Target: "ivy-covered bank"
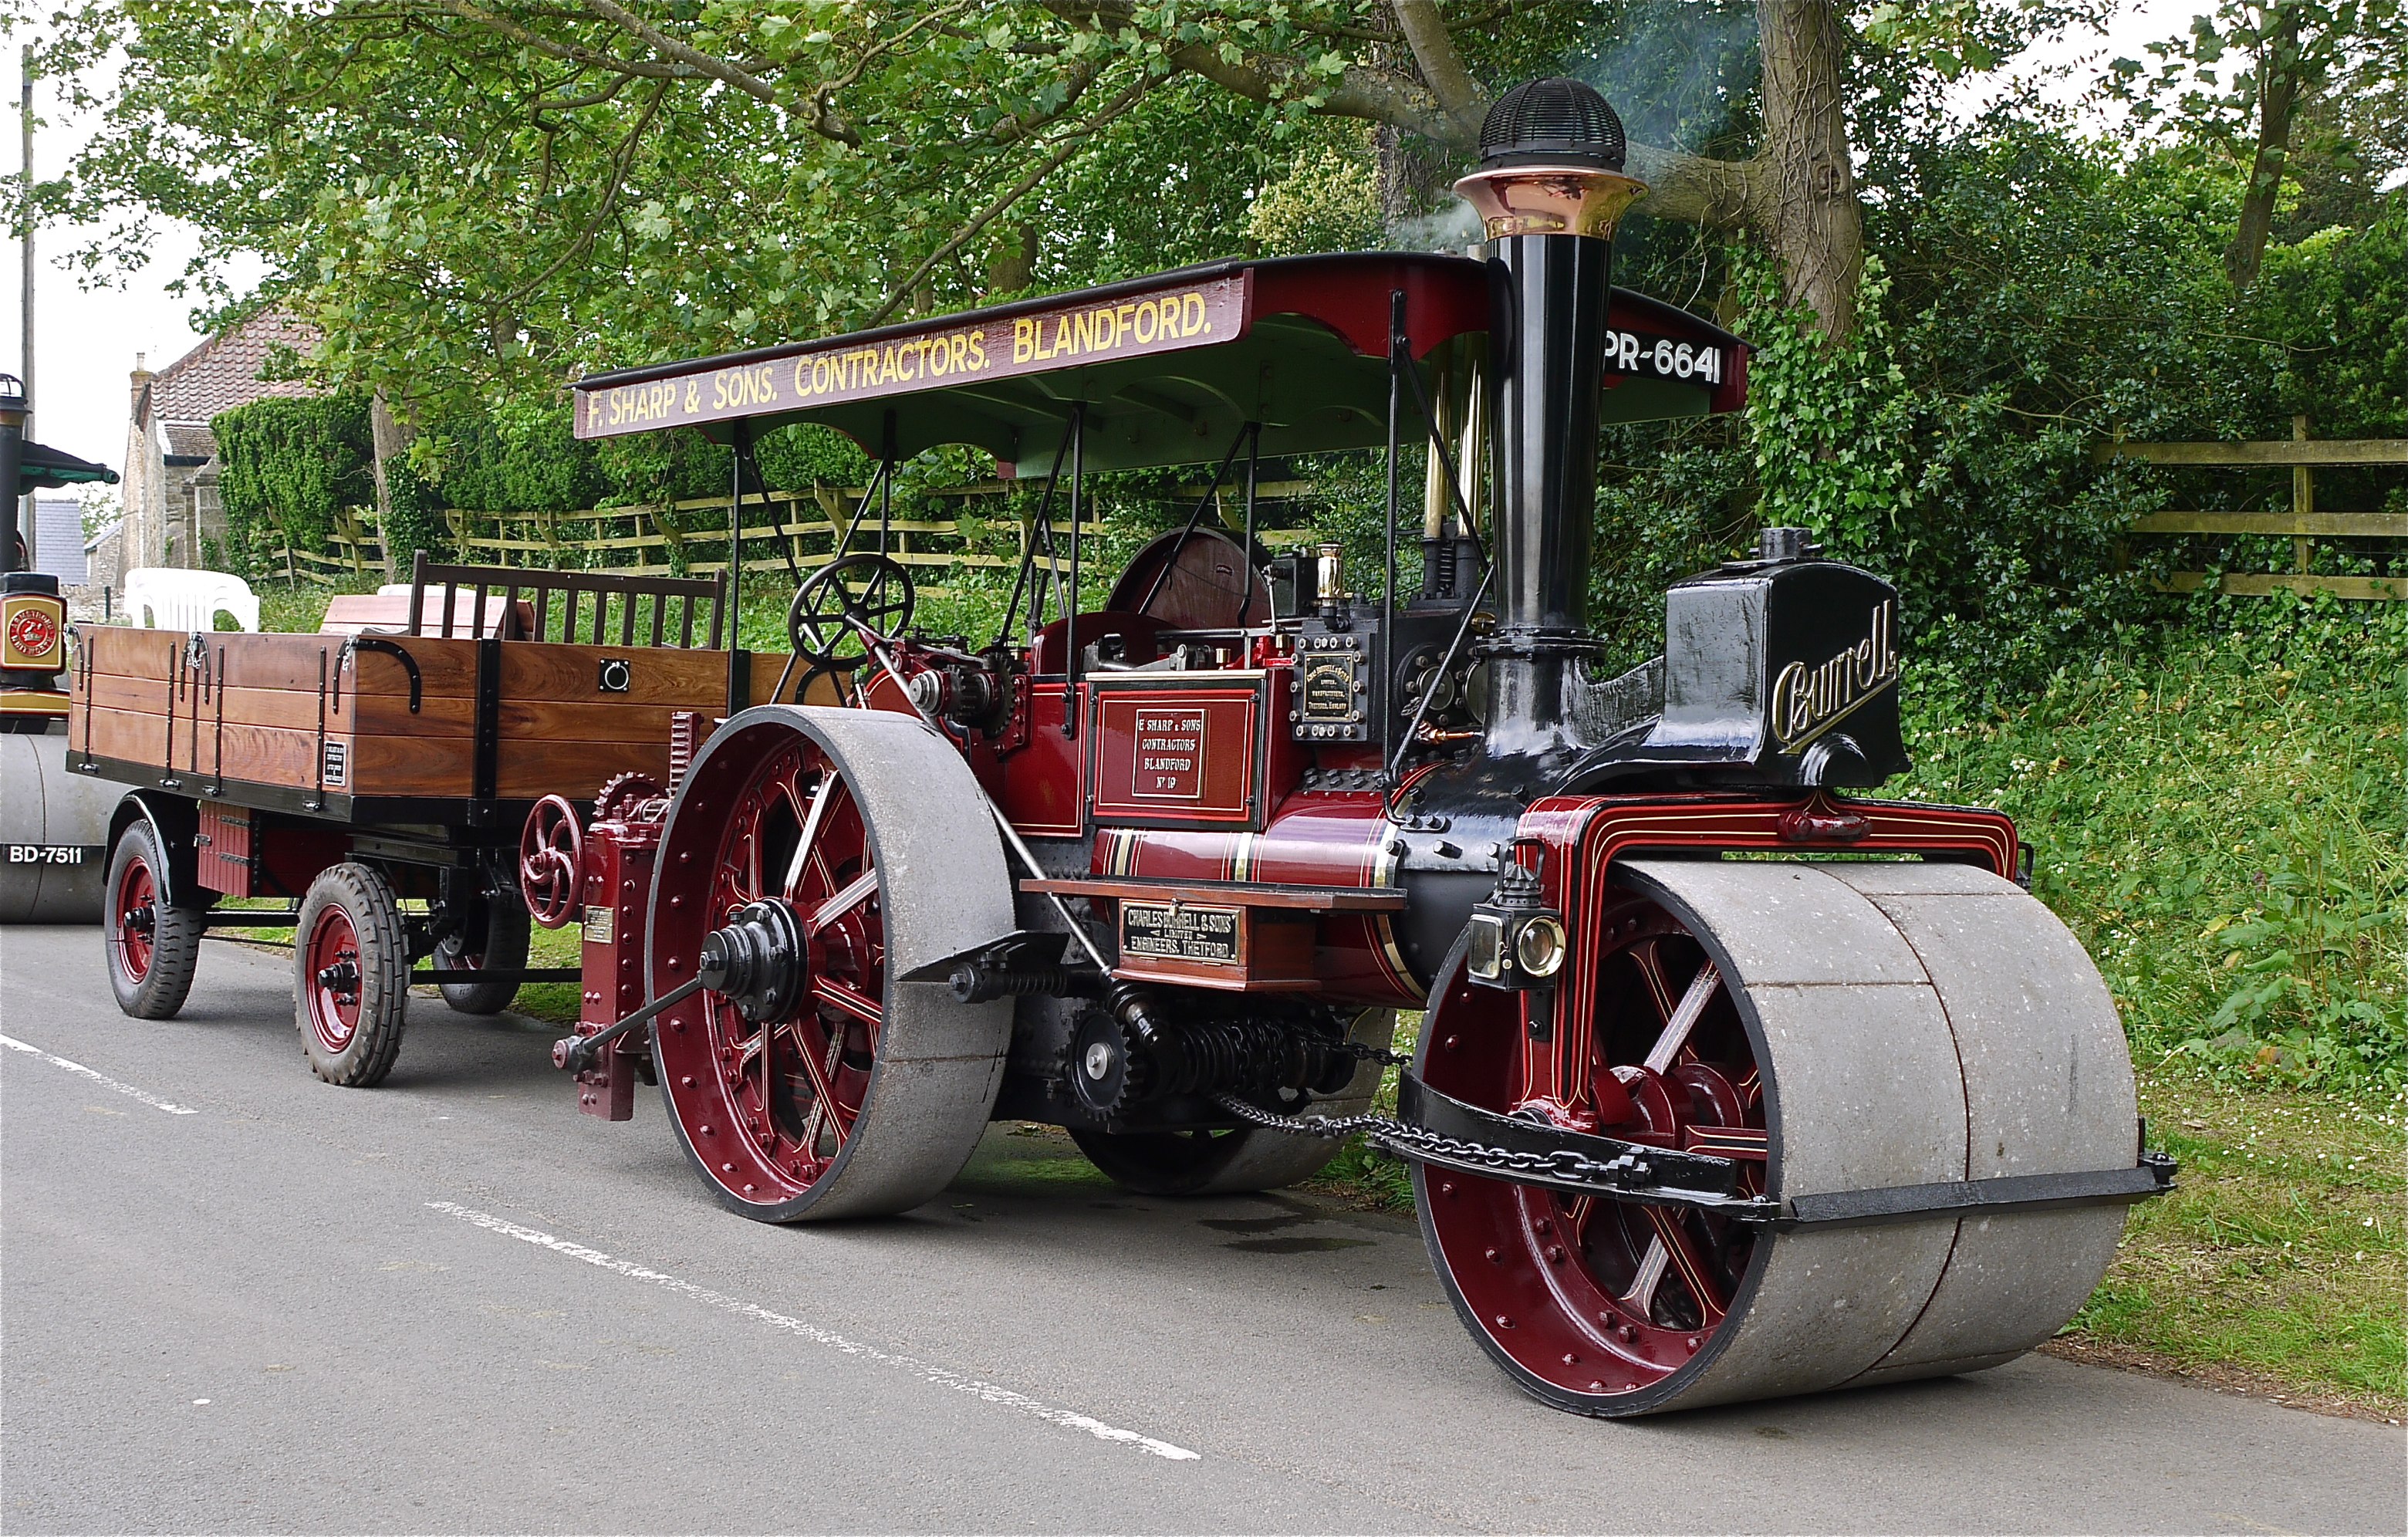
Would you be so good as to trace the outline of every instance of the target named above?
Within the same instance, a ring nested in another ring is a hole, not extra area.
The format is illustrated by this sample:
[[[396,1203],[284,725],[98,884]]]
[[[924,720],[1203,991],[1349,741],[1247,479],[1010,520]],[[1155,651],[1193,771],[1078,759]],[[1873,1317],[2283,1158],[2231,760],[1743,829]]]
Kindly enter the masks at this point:
[[[326,550],[343,510],[376,507],[375,455],[369,400],[360,393],[345,391],[318,396],[264,398],[222,413],[210,421],[221,467],[219,495],[227,521],[226,544],[205,552],[209,565],[248,576],[283,569],[275,553],[284,545],[313,551]],[[383,522],[387,541],[396,550],[428,549],[438,553],[449,545],[438,492],[409,463],[397,461],[387,466],[390,511]]]

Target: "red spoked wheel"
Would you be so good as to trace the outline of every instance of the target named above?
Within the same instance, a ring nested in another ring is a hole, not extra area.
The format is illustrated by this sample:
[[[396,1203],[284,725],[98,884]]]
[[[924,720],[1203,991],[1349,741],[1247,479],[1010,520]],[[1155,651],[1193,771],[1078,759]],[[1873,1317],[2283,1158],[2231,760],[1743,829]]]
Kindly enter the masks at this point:
[[[548,930],[565,927],[579,912],[583,865],[581,838],[576,809],[566,798],[553,794],[538,801],[531,811],[522,833],[519,865],[520,888],[530,916]]]
[[[340,1053],[349,1047],[358,1029],[362,986],[359,937],[349,914],[338,907],[322,909],[306,940],[303,966],[309,978],[302,1013],[318,1045],[327,1054]]]
[[[798,739],[759,766],[727,822],[710,871],[708,908],[724,924],[764,897],[787,901],[798,924],[807,1001],[790,1019],[753,1021],[724,994],[707,993],[701,1030],[671,1028],[664,1057],[695,1091],[697,1155],[718,1157],[717,1171],[748,1199],[789,1199],[807,1193],[840,1151],[861,1114],[883,1013],[885,941],[877,868],[859,804],[816,744]]]
[[[1751,1228],[1691,1209],[1563,1194],[1416,1166],[1424,1236],[1458,1311],[1474,1335],[1526,1390],[1558,1407],[1601,1415],[1643,1413],[1677,1392],[1679,1378],[1742,1304],[1757,1244]],[[1765,1103],[1756,1055],[1727,984],[1696,939],[1659,905],[1627,898],[1604,918],[1593,1018],[1560,1022],[1554,1042],[1527,1041],[1515,994],[1470,985],[1457,960],[1442,982],[1423,1033],[1417,1068],[1430,1086],[1484,1108],[1508,1112],[1547,1102],[1560,1120],[1629,1140],[1747,1159],[1750,1193],[1764,1191]]]
[[[903,1209],[939,1191],[967,1159],[992,1104],[1010,1027],[1009,1005],[957,1005],[939,988],[897,984],[901,972],[1009,932],[1010,906],[996,838],[966,764],[915,721],[876,712],[768,706],[746,712],[710,741],[684,781],[665,830],[652,899],[651,987],[657,998],[694,975],[709,941],[728,980],[664,1013],[654,1032],[655,1061],[670,1114],[695,1166],[732,1211],[769,1222]],[[893,1083],[881,1067],[898,1056],[911,1067]],[[910,930],[909,955],[898,952],[895,926]]]

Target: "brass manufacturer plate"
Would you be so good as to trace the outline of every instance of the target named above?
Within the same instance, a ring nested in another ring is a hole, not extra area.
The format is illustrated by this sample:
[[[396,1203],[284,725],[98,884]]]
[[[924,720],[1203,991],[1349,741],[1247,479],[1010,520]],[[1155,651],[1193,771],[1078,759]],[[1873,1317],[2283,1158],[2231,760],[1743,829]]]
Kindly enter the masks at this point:
[[[1125,956],[1154,956],[1203,964],[1235,966],[1242,964],[1242,910],[1238,908],[1124,901],[1120,908],[1120,948]]]

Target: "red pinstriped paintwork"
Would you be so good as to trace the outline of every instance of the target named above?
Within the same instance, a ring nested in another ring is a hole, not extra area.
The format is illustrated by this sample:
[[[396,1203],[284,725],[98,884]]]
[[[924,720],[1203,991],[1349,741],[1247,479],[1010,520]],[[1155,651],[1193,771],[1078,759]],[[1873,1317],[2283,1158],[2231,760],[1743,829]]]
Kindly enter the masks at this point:
[[[1206,829],[1097,828],[1092,865],[1094,873],[1189,881],[1244,881],[1340,888],[1388,888],[1398,884],[1397,861],[1387,851],[1392,830],[1375,793],[1290,796],[1260,834]],[[1319,920],[1315,969],[1325,995],[1336,1000],[1419,1007],[1423,992],[1402,959],[1386,914],[1330,913]]]
[[[1926,854],[1967,859],[2012,879],[2020,849],[2014,824],[2005,814],[1978,808],[1847,799],[1818,792],[1804,803],[1702,794],[1640,797],[1555,797],[1536,801],[1518,822],[1521,836],[1538,839],[1545,854],[1538,862],[1545,899],[1563,912],[1573,947],[1563,972],[1570,984],[1554,993],[1524,993],[1522,1103],[1582,1129],[1594,1129],[1592,1114],[1567,1109],[1615,1097],[1612,1087],[1590,1084],[1598,971],[1584,959],[1602,952],[1607,938],[1600,927],[1612,902],[1613,864],[1633,852],[1692,848],[1792,853]],[[1556,1027],[1534,1039],[1526,1014],[1531,1008],[1554,1009]]]

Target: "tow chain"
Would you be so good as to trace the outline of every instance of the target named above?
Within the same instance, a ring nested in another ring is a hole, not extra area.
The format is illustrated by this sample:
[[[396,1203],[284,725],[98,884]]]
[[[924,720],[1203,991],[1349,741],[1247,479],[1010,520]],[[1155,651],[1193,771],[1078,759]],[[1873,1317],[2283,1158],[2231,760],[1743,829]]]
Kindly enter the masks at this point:
[[[1360,1132],[1372,1142],[1413,1161],[1440,1163],[1467,1171],[1540,1176],[1551,1183],[1620,1193],[1652,1189],[1654,1171],[1644,1157],[1634,1153],[1609,1159],[1595,1159],[1568,1148],[1549,1154],[1516,1151],[1451,1136],[1373,1113],[1336,1117],[1292,1116],[1267,1111],[1234,1095],[1214,1095],[1214,1101],[1222,1110],[1251,1125],[1289,1134],[1339,1140]]]
[[[1541,1174],[1563,1181],[1619,1189],[1646,1184],[1652,1171],[1642,1157],[1628,1155],[1609,1160],[1593,1158],[1566,1148],[1548,1155],[1516,1151],[1451,1136],[1390,1117],[1369,1113],[1341,1117],[1292,1116],[1268,1111],[1231,1095],[1217,1095],[1213,1101],[1227,1113],[1256,1127],[1296,1135],[1339,1140],[1357,1133],[1400,1156],[1419,1161],[1437,1161],[1459,1168],[1479,1167],[1508,1174]],[[1335,1043],[1335,1048],[1359,1060],[1404,1069],[1412,1065],[1412,1055],[1353,1041]]]
[[[1572,1193],[1716,1209],[1732,1215],[1759,1219],[1770,1215],[1770,1205],[1740,1190],[1735,1166],[1720,1156],[1632,1143],[1599,1135],[1570,1133],[1537,1121],[1512,1120],[1453,1099],[1421,1084],[1407,1070],[1398,1080],[1400,1114],[1459,1121],[1468,1116],[1498,1122],[1497,1142],[1455,1133],[1478,1127],[1440,1129],[1432,1125],[1373,1113],[1325,1117],[1281,1114],[1228,1092],[1212,1095],[1212,1103],[1244,1124],[1282,1133],[1336,1140],[1357,1135],[1410,1161]],[[1326,1045],[1361,1060],[1410,1070],[1412,1056],[1349,1040]],[[1548,1147],[1504,1145],[1523,1137],[1541,1141],[1552,1137],[1591,1144]]]
[[[1789,1228],[1842,1226],[1934,1216],[2128,1203],[2163,1194],[2173,1186],[2176,1164],[2161,1153],[2142,1151],[2134,1167],[2060,1174],[2001,1176],[1807,1195],[1785,1200],[1748,1193],[1733,1158],[1631,1142],[1492,1112],[1449,1097],[1407,1073],[1398,1082],[1399,1113],[1461,1129],[1488,1130],[1507,1145],[1452,1134],[1434,1126],[1370,1113],[1321,1118],[1271,1112],[1230,1093],[1214,1094],[1211,1102],[1243,1124],[1288,1134],[1337,1140],[1358,1134],[1411,1161],[1579,1196],[1598,1196],[1712,1213],[1731,1220]],[[1402,1066],[1407,1059],[1390,1051],[1350,1042],[1342,1048],[1361,1059]],[[1553,1147],[1526,1145],[1554,1140]]]

